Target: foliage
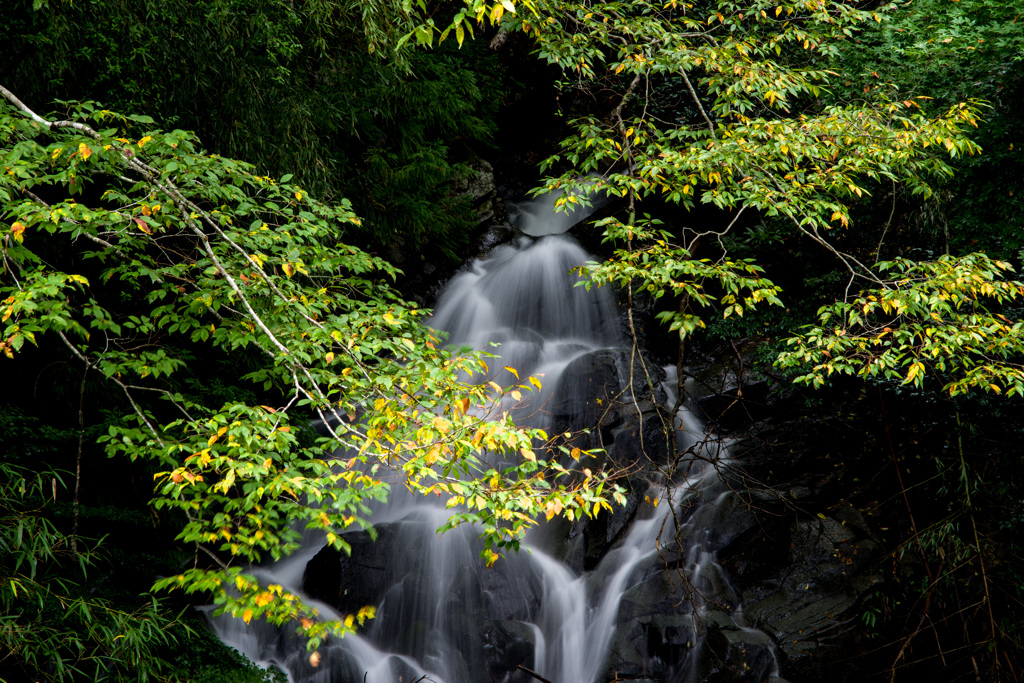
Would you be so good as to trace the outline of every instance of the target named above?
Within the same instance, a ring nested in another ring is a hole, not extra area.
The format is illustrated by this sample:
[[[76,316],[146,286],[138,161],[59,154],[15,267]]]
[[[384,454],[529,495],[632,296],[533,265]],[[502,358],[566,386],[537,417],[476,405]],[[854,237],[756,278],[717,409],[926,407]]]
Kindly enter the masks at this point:
[[[735,212],[721,229],[683,229],[676,239],[686,246],[706,236],[720,241],[745,210],[783,219],[794,229],[834,254],[853,277],[874,278],[869,267],[835,247],[828,232],[850,226],[850,204],[870,193],[870,185],[884,179],[905,184],[915,195],[932,196],[935,182],[953,175],[950,160],[979,151],[966,132],[977,125],[979,103],[956,103],[937,115],[927,115],[918,99],[890,99],[885,92],[854,102],[826,102],[833,73],[826,65],[840,53],[840,45],[864,25],[883,22],[884,10],[865,10],[844,2],[779,3],[756,0],[750,2],[676,3],[584,3],[559,1],[528,3],[529,13],[502,13],[501,30],[521,30],[534,38],[539,57],[560,68],[567,78],[563,86],[585,93],[617,93],[604,111],[570,120],[573,132],[541,167],[561,172],[547,179],[541,191],[563,191],[560,206],[585,202],[588,190],[628,199],[631,215],[637,202],[666,202],[693,209],[696,202]],[[658,247],[645,252],[644,277],[673,281],[682,252]],[[731,265],[717,270],[708,262],[696,277],[728,278]],[[622,265],[630,261],[629,251],[648,248],[638,241],[615,259]],[[658,96],[665,91],[676,100],[675,108]],[[693,105],[680,113],[680,97]],[[582,177],[590,171],[601,174],[596,181]]]
[[[1013,321],[992,308],[1024,296],[1024,282],[1000,280],[1002,274],[1013,270],[1009,264],[977,253],[957,258],[944,256],[933,262],[914,262],[901,259],[876,265],[880,271],[889,273],[881,288],[864,291],[855,299],[826,306],[819,311],[819,322],[788,342],[794,349],[781,353],[776,364],[783,368],[811,367],[811,371],[795,380],[820,387],[833,373],[896,380],[921,389],[930,373],[944,378],[944,389],[951,397],[975,389],[1024,397],[1024,366],[1019,362],[1024,352],[1024,323]]]
[[[108,600],[92,595],[83,583],[88,569],[94,566],[97,546],[86,548],[84,541],[74,545],[44,514],[44,510],[65,488],[62,475],[55,472],[35,472],[0,462],[0,654],[0,681],[29,677],[33,680],[61,681],[72,680],[149,680],[167,670],[163,652],[176,645],[181,626],[155,599],[145,596],[133,611],[123,611]]]
[[[850,100],[866,93],[891,93],[897,100],[922,96],[933,98],[933,106],[948,107],[968,98],[984,99],[991,106],[973,140],[984,150],[984,155],[961,159],[955,166],[957,173],[940,193],[927,201],[900,198],[890,242],[894,247],[916,245],[956,253],[984,250],[995,258],[1014,258],[1022,247],[1020,223],[1024,193],[1018,135],[1024,86],[1019,67],[1024,39],[1019,3],[996,0],[962,0],[953,4],[939,0],[916,0],[893,7],[889,20],[861,32],[856,43],[848,42],[835,62],[846,78],[835,82],[836,96]]]
[[[612,258],[604,263],[589,262],[578,270],[583,278],[578,284],[588,288],[592,285],[616,284],[626,288],[634,286],[649,291],[656,300],[668,293],[681,298],[689,304],[676,311],[665,311],[658,314],[658,319],[669,324],[670,331],[678,331],[681,337],[690,335],[706,325],[699,316],[689,312],[690,305],[698,305],[703,309],[717,304],[724,307],[724,318],[733,314],[742,317],[745,310],[751,310],[762,301],[781,306],[782,302],[778,299],[779,287],[758,276],[763,270],[749,261],[694,259],[686,249],[671,244],[672,235],[654,227],[660,221],[648,219],[625,225],[610,217],[596,222],[596,226],[605,227],[605,241],[625,242],[626,248],[616,250]],[[722,290],[721,296],[711,294],[707,283],[712,283]],[[631,248],[633,239],[650,246],[640,249]]]
[[[379,58],[390,51],[375,49],[405,21],[387,11],[394,3],[339,3],[323,0],[292,3],[275,0],[214,0],[123,3],[112,0],[84,3],[52,2],[33,12],[30,0],[15,0],[0,7],[0,32],[11,58],[0,60],[0,78],[27,101],[86,99],[101,101],[106,108],[149,115],[168,124],[197,132],[207,146],[225,156],[247,160],[265,174],[294,174],[297,182],[318,197],[350,197],[364,223],[347,227],[350,241],[389,251],[392,258],[423,247],[437,256],[450,255],[465,242],[467,230],[476,224],[470,209],[452,193],[453,185],[470,171],[465,164],[488,145],[494,133],[493,114],[503,92],[500,66],[479,45],[459,51],[452,44],[435,53],[408,53],[399,64]]]
[[[445,497],[453,513],[450,524],[481,523],[486,563],[493,563],[502,549],[514,548],[539,513],[589,517],[623,497],[604,471],[574,474],[559,462],[560,451],[544,432],[517,428],[506,409],[539,382],[532,378],[512,387],[460,380],[490,372],[480,354],[445,349],[437,335],[422,324],[426,312],[402,300],[386,283],[397,274],[393,266],[340,240],[340,227],[360,223],[348,202],[321,204],[284,175],[279,182],[256,174],[250,165],[202,152],[192,133],[154,129],[146,116],[123,117],[87,102],[73,108],[69,119],[51,121],[37,116],[7,90],[0,116],[3,144],[0,216],[9,224],[2,251],[3,353],[13,359],[36,345],[49,356],[62,355],[115,391],[126,414],[100,440],[108,452],[157,467],[155,507],[177,510],[184,520],[179,539],[197,549],[197,566],[158,582],[158,587],[211,593],[220,610],[246,619],[298,620],[314,647],[330,634],[342,635],[373,615],[369,609],[336,621],[318,621],[316,610],[278,586],[263,586],[241,566],[286,555],[298,546],[297,520],[322,533],[333,547],[347,551],[344,531],[365,524],[369,502],[385,498],[392,483]],[[252,385],[260,403],[217,402],[224,392],[184,380],[202,360],[233,358],[250,369],[237,380]],[[303,426],[317,417],[328,434],[312,436]],[[575,460],[585,454],[559,444]]]

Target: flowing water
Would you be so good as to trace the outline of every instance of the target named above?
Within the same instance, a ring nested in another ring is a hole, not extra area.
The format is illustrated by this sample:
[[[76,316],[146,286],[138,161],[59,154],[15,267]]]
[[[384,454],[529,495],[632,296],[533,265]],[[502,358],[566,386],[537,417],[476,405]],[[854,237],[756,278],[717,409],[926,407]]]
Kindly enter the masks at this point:
[[[326,644],[318,667],[311,666],[303,642],[276,628],[221,617],[211,620],[220,637],[255,661],[285,670],[292,681],[389,683],[431,680],[440,683],[519,682],[533,680],[518,664],[554,683],[595,683],[606,680],[610,651],[627,647],[619,609],[653,576],[665,573],[665,557],[673,556],[685,599],[672,606],[684,631],[673,662],[651,662],[676,680],[697,680],[703,617],[712,610],[729,614],[735,629],[742,629],[739,602],[716,560],[722,540],[715,530],[716,512],[729,495],[716,473],[729,462],[728,448],[708,440],[697,418],[683,408],[675,418],[677,446],[687,454],[677,462],[679,474],[669,481],[656,481],[613,542],[584,569],[580,547],[585,532],[564,523],[544,524],[517,555],[501,560],[489,571],[478,558],[479,543],[473,528],[460,528],[440,536],[434,532],[445,521],[446,511],[426,500],[400,494],[374,513],[373,521],[381,536],[376,543],[355,543],[352,558],[342,558],[341,600],[368,601],[377,605],[377,617],[359,634]],[[502,361],[491,366],[513,366],[522,378],[538,376],[544,388],[513,409],[519,423],[560,430],[591,409],[595,399],[585,394],[596,364],[617,363],[605,376],[621,376],[626,343],[612,291],[577,287],[572,270],[590,258],[555,218],[543,224],[552,209],[530,205],[517,211],[532,235],[494,249],[452,280],[439,299],[431,326],[449,332],[449,343],[483,349],[495,342]],[[307,563],[322,550],[323,540],[311,535],[302,552],[277,565],[257,570],[266,579],[302,593]],[[612,392],[627,404],[636,401],[620,379]],[[504,369],[491,378],[506,386],[516,380]],[[326,616],[338,615],[333,606],[318,604]]]

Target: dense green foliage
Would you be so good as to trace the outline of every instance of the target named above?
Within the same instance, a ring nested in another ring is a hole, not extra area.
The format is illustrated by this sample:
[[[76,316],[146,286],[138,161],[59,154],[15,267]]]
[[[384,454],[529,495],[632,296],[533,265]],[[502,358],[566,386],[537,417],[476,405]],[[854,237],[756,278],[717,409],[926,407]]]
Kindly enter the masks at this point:
[[[208,147],[226,156],[247,160],[263,172],[278,176],[290,173],[310,192],[327,200],[348,196],[366,225],[348,231],[363,244],[399,259],[409,250],[426,247],[434,257],[449,256],[463,243],[474,218],[463,202],[451,195],[452,182],[470,173],[465,163],[487,146],[494,132],[493,118],[504,84],[497,61],[482,54],[482,44],[460,51],[449,45],[439,54],[414,53],[400,64],[382,60],[368,50],[370,39],[364,35],[364,13],[359,3],[312,2],[294,3],[266,0],[141,2],[51,2],[32,12],[30,0],[20,0],[0,6],[7,62],[0,65],[0,79],[28,102],[93,98],[109,109],[149,115],[168,125],[196,132]]]
[[[38,513],[39,508],[54,501],[59,493],[66,494],[65,482],[59,473],[29,470],[0,462],[0,576],[4,577],[0,590],[0,646],[5,655],[0,667],[1,680],[16,680],[12,674],[31,675],[35,671],[45,671],[51,680],[147,680],[162,669],[167,650],[177,644],[176,621],[154,600],[140,601],[131,612],[120,609],[107,597],[91,595],[83,585],[89,567],[95,571],[93,550],[82,540],[62,534],[48,518]]]

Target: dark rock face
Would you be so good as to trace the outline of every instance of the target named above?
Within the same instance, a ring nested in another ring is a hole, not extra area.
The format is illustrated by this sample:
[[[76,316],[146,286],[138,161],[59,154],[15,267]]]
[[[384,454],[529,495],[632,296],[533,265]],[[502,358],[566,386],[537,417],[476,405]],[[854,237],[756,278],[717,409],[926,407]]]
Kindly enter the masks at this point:
[[[748,623],[768,634],[776,641],[787,677],[797,681],[837,680],[834,659],[855,654],[857,645],[854,631],[861,599],[878,580],[868,570],[875,555],[876,543],[860,535],[852,526],[832,517],[808,518],[780,511],[779,516],[769,520],[765,526],[748,532],[724,551],[723,564],[742,588],[744,613]]]
[[[391,525],[380,525],[377,529],[378,536],[375,542],[368,532],[354,532],[344,536],[352,549],[351,556],[326,546],[307,564],[303,578],[303,589],[309,596],[330,604],[344,614],[356,612],[364,606],[378,604],[394,580],[393,569],[390,559],[393,555],[397,533]]]
[[[496,216],[495,205],[498,200],[494,175],[494,169],[490,163],[482,159],[477,159],[466,164],[473,174],[456,186],[456,192],[469,198],[476,213],[478,222],[481,223],[504,216]]]
[[[609,422],[608,415],[621,399],[620,381],[615,363],[618,353],[608,350],[599,350],[579,356],[566,368],[547,408],[550,412],[553,424],[552,432],[573,431],[598,426]]]
[[[534,680],[529,674],[516,668],[521,665],[529,669],[533,664],[535,645],[533,634],[528,627],[520,621],[491,621],[485,625],[480,634],[482,646],[484,681],[499,681],[508,680],[518,683]]]
[[[617,629],[612,642],[607,677],[614,678],[616,674],[621,678],[645,677],[657,680],[668,680],[672,673],[684,667],[697,643],[693,629],[694,621],[688,610],[685,583],[679,581],[679,573],[668,570],[663,566],[651,565],[645,572],[646,578],[628,591],[623,597],[619,612]]]

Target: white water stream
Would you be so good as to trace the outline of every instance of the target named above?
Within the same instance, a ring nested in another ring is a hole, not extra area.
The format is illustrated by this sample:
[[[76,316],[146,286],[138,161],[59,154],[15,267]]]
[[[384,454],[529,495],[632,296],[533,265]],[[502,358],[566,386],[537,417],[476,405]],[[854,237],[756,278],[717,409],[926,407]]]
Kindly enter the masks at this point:
[[[343,570],[376,585],[377,616],[361,634],[325,644],[318,667],[311,667],[303,641],[270,626],[221,617],[211,621],[221,638],[253,660],[281,668],[296,683],[410,683],[422,679],[442,683],[525,682],[533,679],[515,666],[520,663],[553,683],[604,683],[624,594],[658,569],[659,551],[685,558],[683,572],[690,585],[688,604],[681,609],[693,617],[689,650],[674,667],[673,680],[696,680],[701,615],[712,598],[736,611],[740,605],[717,563],[713,532],[701,526],[714,522],[716,501],[727,494],[715,471],[729,459],[726,446],[710,448],[698,420],[683,408],[675,420],[679,448],[699,451],[700,458],[691,458],[669,490],[653,487],[647,498],[662,500],[655,506],[645,503],[614,546],[588,571],[575,570],[549,552],[566,544],[550,541],[560,527],[550,525],[519,551],[487,571],[478,557],[480,545],[472,528],[460,528],[439,537],[435,532],[447,513],[433,502],[398,492],[389,505],[374,512],[373,523],[381,532],[379,551],[344,563]],[[480,348],[498,342],[501,363],[518,369],[520,377],[540,376],[543,388],[514,410],[522,424],[549,428],[588,400],[586,396],[567,397],[560,389],[563,372],[582,358],[610,351],[621,355],[625,343],[611,291],[573,287],[576,277],[570,271],[590,258],[570,236],[556,234],[567,228],[553,218],[550,227],[537,226],[538,216],[552,210],[531,204],[518,212],[528,216],[533,236],[497,248],[453,279],[439,299],[431,326],[449,332],[450,343]],[[302,593],[305,565],[323,546],[322,540],[311,536],[301,553],[274,566],[256,570],[268,580]],[[687,545],[678,549],[672,511],[689,516],[678,536]],[[504,385],[516,380],[503,369],[491,378]],[[337,615],[333,607],[322,604],[324,615]]]

